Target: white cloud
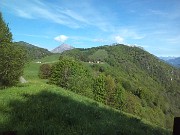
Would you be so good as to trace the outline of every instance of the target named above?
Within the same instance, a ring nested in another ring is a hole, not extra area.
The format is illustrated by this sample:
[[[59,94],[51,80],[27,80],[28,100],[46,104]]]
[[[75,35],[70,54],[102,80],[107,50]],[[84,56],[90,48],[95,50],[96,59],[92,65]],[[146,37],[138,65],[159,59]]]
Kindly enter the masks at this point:
[[[29,13],[20,9],[15,9],[16,13],[17,11],[18,16],[23,17],[21,18],[34,19],[34,17]]]
[[[21,3],[16,1],[12,1],[12,2],[10,5],[8,2],[4,2],[3,5],[8,8],[11,13],[16,15],[17,16],[28,19],[45,19],[54,23],[62,24],[63,25],[73,28],[77,28],[81,27],[81,25],[77,23],[74,19],[67,15],[62,12],[64,9],[63,7],[63,9],[59,6],[48,3],[48,4],[43,3],[41,0],[30,0],[32,1],[25,0],[25,1]],[[62,10],[59,10],[60,9]]]
[[[123,43],[124,42],[124,38],[120,36],[115,36],[115,39],[116,43]]]
[[[27,1],[29,0],[25,0],[22,2],[12,1],[11,5],[10,3],[3,1],[3,5],[8,8],[11,13],[23,18],[30,19],[45,19],[52,22],[67,26],[67,27],[74,28],[81,28],[91,26],[93,26],[104,31],[107,31],[113,27],[110,21],[108,20],[113,20],[113,16],[105,16],[108,14],[105,14],[99,10],[93,7],[89,2],[85,1],[81,1],[81,4],[77,3],[73,3],[73,5],[69,2],[60,2],[60,1],[55,4],[54,3],[52,4],[47,2],[43,2],[43,0],[35,0]],[[59,3],[64,3],[64,6],[60,6],[63,5]]]
[[[64,42],[70,37],[68,37],[64,35],[60,35],[56,37],[53,39],[59,42]]]

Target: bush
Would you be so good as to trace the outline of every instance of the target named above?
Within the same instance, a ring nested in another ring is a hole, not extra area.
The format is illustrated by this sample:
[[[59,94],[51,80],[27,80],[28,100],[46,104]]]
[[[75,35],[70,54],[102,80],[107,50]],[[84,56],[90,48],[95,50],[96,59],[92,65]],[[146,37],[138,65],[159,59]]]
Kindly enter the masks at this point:
[[[66,89],[73,91],[82,95],[88,95],[87,90],[89,90],[89,94],[91,94],[91,87],[92,81],[89,71],[83,66],[81,62],[77,61],[73,60],[75,59],[64,57],[62,57],[56,64],[52,65],[52,71],[50,79],[50,83],[55,84]]]
[[[42,64],[39,69],[39,75],[38,73],[39,78],[43,79],[47,79],[50,78],[51,74],[51,65],[49,64]]]

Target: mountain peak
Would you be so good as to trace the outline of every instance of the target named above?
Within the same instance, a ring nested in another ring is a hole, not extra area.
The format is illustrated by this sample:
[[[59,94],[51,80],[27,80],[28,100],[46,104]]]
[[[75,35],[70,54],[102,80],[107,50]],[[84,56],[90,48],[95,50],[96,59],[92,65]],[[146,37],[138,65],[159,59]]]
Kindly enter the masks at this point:
[[[75,49],[74,48],[74,47],[70,45],[64,43],[62,44],[51,51],[51,52],[56,53],[61,53],[67,50]]]

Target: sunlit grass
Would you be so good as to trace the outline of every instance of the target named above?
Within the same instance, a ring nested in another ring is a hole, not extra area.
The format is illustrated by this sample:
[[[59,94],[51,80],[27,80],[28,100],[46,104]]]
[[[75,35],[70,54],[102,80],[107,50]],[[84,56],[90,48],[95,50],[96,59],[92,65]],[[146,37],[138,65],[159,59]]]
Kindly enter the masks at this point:
[[[52,55],[44,57],[44,58],[37,60],[33,61],[35,62],[39,62],[38,61],[42,63],[50,63],[57,62],[59,58],[60,54],[52,54]]]

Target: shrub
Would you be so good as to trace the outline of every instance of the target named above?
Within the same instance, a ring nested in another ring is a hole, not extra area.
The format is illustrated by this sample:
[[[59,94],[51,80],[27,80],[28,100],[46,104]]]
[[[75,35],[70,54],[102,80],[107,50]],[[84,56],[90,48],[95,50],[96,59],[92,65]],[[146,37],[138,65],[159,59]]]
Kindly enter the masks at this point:
[[[43,79],[47,79],[50,78],[51,74],[51,65],[49,64],[42,64],[39,69],[39,75],[38,73],[39,78]]]
[[[52,66],[52,71],[50,79],[50,83],[55,84],[66,89],[68,89],[77,93],[84,95],[88,95],[87,90],[89,90],[89,94],[91,94],[91,87],[92,81],[89,71],[83,66],[81,62],[77,61],[74,60],[74,59],[66,57],[61,57],[63,58],[60,58],[59,62],[58,62],[53,65]]]

